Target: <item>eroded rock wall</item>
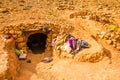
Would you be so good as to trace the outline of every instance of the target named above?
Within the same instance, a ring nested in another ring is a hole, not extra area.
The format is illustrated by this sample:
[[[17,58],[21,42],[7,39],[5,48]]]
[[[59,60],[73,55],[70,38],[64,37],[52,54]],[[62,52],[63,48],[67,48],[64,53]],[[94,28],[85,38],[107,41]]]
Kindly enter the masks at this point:
[[[52,41],[52,34],[53,36],[53,37],[59,33],[59,29],[57,28],[60,28],[60,25],[57,25],[52,23],[48,23],[44,22],[46,23],[35,22],[33,23],[28,23],[24,24],[26,23],[21,23],[17,25],[9,25],[3,28],[3,30],[1,30],[1,33],[4,34],[11,34],[14,39],[16,44],[15,43],[16,48],[22,49],[26,52],[27,52],[26,47],[27,47],[26,44],[27,38],[32,34],[39,33],[43,33],[47,35],[47,39],[46,43],[47,41],[46,47],[47,49],[45,50],[49,51],[50,50],[50,46]]]
[[[1,45],[4,46],[0,48],[1,51],[0,56],[0,64],[1,62],[0,67],[0,72],[1,70],[0,75],[0,80],[14,80],[14,76],[16,75],[18,67],[18,60],[16,55],[14,51],[15,45],[15,41],[12,39],[10,39],[5,41],[1,40]]]

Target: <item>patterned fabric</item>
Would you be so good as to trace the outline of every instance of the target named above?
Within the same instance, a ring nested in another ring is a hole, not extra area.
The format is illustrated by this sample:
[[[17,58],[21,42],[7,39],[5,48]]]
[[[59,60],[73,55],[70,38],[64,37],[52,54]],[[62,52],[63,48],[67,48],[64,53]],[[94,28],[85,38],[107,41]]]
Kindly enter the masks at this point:
[[[76,49],[72,52],[74,53],[78,53],[76,52],[80,51],[81,47],[81,40],[80,39],[76,39]]]
[[[62,45],[66,42],[68,35],[69,34],[63,33],[65,34],[60,34],[62,35],[58,36],[55,42],[55,45],[54,46],[56,50],[59,50]]]
[[[54,39],[52,43],[55,49],[55,50],[60,51],[60,49],[67,50],[70,50],[65,52],[69,52],[73,54],[74,54],[78,52],[83,48],[88,48],[89,46],[89,45],[86,41],[79,39],[74,38],[76,37],[69,35],[71,34],[62,33],[64,34],[59,35],[55,40]],[[65,43],[66,43],[66,44],[65,45]],[[63,49],[63,48],[64,48],[65,49]],[[72,49],[69,49],[70,48]]]
[[[71,36],[68,40],[69,41],[69,45],[73,50],[73,42],[74,38],[72,37]]]
[[[89,46],[89,45],[86,41],[78,39],[73,38],[75,37],[71,37],[67,40],[69,40],[69,44],[72,50],[72,54],[74,54],[81,50],[81,48],[88,48]]]
[[[82,40],[81,41],[81,47],[84,48],[88,48],[89,46],[89,45],[86,41]]]
[[[51,46],[54,46],[56,41],[56,39],[55,37],[52,41]]]

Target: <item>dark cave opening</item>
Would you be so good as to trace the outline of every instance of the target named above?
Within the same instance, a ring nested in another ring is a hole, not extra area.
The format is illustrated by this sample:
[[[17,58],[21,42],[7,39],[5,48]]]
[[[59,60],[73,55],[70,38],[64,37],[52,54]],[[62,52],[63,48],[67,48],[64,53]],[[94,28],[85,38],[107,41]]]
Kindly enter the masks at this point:
[[[47,35],[46,35],[42,33],[36,33],[34,34],[33,34],[29,36],[26,44],[27,44],[27,48],[28,46],[29,50],[33,51],[31,52],[36,54],[37,53],[41,54],[41,53],[45,52],[46,47],[46,43]]]

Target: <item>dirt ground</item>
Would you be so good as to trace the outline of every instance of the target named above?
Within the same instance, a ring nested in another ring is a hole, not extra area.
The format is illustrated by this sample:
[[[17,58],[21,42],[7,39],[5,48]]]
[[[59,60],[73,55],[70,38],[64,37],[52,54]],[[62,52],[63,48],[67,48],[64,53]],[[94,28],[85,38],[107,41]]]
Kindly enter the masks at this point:
[[[18,71],[17,78],[14,80],[24,80],[26,79],[30,80],[31,77],[29,76],[31,76],[36,72],[35,69],[36,65],[44,58],[44,53],[43,55],[39,54],[35,54],[29,53],[28,57],[27,55],[27,60],[24,61],[20,61],[20,70]],[[30,62],[29,63],[29,61],[30,61]]]
[[[115,23],[119,25],[120,27],[119,17],[120,19],[120,8],[119,10],[120,5],[120,1],[118,0],[3,0],[5,1],[0,0],[0,22],[1,26],[0,28],[4,27],[5,25],[23,23],[39,21],[43,20],[50,21],[55,21],[60,23],[61,21],[65,21],[70,22],[75,26],[79,24],[81,24],[79,26],[75,27],[75,31],[72,34],[76,37],[80,37],[80,30],[78,30],[82,27],[85,31],[94,36],[97,36],[94,34],[98,34],[96,29],[102,30],[103,29],[104,31],[103,25],[110,23]],[[37,54],[28,53],[27,60],[19,61],[20,65],[20,67],[16,76],[15,80],[119,80],[120,78],[120,59],[119,57],[120,51],[114,48],[110,45],[105,42],[105,40],[99,39],[98,37],[94,39],[96,40],[98,44],[102,45],[107,51],[108,52],[112,54],[109,58],[107,57],[104,58],[100,61],[96,63],[83,62],[79,63],[73,61],[68,59],[63,59],[58,61],[54,61],[50,63],[44,63],[40,62],[44,57],[45,54],[47,54],[47,53]],[[26,62],[31,59],[31,63]],[[77,21],[81,21],[81,23],[77,23]],[[86,27],[90,25],[93,27]],[[82,33],[82,34],[86,35],[83,33]]]

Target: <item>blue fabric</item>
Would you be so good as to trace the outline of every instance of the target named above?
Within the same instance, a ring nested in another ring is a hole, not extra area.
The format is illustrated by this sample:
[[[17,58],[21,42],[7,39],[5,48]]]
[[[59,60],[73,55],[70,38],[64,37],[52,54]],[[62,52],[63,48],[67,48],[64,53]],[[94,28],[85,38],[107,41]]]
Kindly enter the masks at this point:
[[[88,47],[88,43],[86,41],[82,40],[81,41],[81,47],[83,48],[87,48]]]
[[[114,32],[114,30],[109,30],[110,33]]]

